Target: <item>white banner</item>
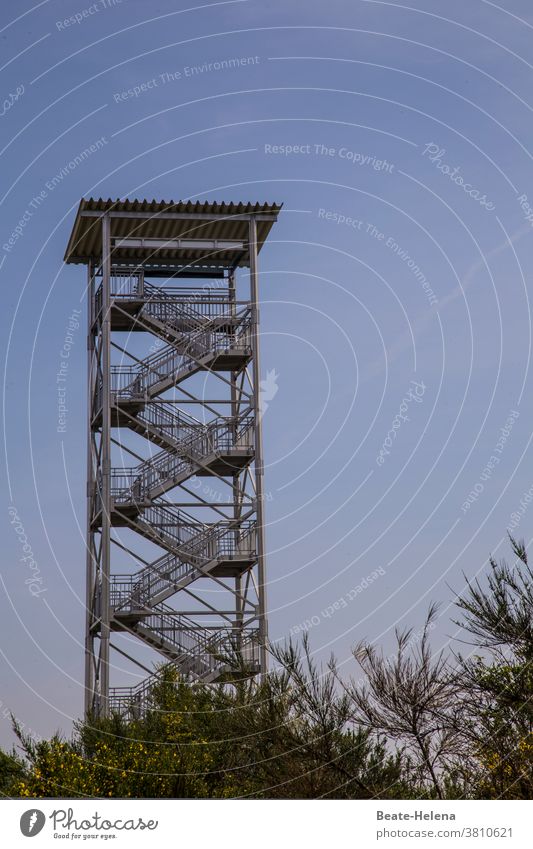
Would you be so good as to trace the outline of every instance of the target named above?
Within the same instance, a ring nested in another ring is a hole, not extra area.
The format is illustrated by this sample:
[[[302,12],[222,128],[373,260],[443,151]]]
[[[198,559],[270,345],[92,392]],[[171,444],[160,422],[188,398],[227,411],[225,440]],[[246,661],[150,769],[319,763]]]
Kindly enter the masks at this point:
[[[34,806],[27,801],[3,800],[0,809],[2,816],[2,845],[7,848],[32,845],[36,848],[65,844],[96,845],[159,847],[185,847],[193,849],[234,849],[246,843],[254,849],[286,849],[297,846],[307,849],[328,849],[335,847],[364,849],[368,846],[409,847],[510,847],[514,849],[532,849],[531,826],[533,803],[506,801],[419,802],[413,801],[383,802],[352,801],[132,800],[37,800]]]

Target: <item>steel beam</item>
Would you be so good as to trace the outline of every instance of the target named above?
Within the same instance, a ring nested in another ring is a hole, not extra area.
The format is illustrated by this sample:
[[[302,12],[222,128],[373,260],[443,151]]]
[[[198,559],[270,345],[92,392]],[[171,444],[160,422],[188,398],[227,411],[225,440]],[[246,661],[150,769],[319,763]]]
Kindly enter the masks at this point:
[[[100,679],[98,712],[100,716],[108,716],[109,680],[110,605],[111,555],[110,551],[111,511],[110,475],[111,467],[111,405],[110,386],[111,364],[111,313],[110,288],[111,266],[111,244],[110,219],[107,214],[102,220],[102,364],[103,371],[102,382],[102,459],[101,472],[102,512],[102,550],[100,596]]]
[[[212,250],[216,251],[229,250],[241,250],[244,246],[244,241],[228,240],[190,239],[166,239],[125,237],[114,239],[114,247],[118,249],[123,248],[142,248],[155,249],[162,248],[177,250]]]
[[[85,210],[79,213],[80,217],[95,218],[99,218],[107,215],[112,218],[151,220],[161,219],[166,220],[198,220],[214,222],[223,221],[249,221],[254,218],[257,221],[270,221],[275,222],[279,213],[261,213],[239,214],[234,215],[183,213],[166,213],[160,212],[152,213],[148,212],[116,211],[112,211],[104,212],[96,210]]]
[[[95,366],[94,361],[95,353],[93,327],[94,279],[92,263],[89,261],[87,268],[87,426],[87,524],[86,551],[86,614],[85,637],[85,679],[84,702],[86,716],[92,710],[94,694],[94,636],[92,631],[95,577],[96,571],[94,559],[94,544],[91,524],[95,486],[93,455],[93,438],[90,423],[91,413],[94,396],[94,374]]]
[[[258,614],[261,638],[261,671],[264,676],[268,670],[268,663],[267,640],[268,642],[266,587],[266,553],[265,530],[264,491],[264,467],[262,437],[262,415],[260,385],[261,375],[260,369],[259,310],[259,290],[257,252],[257,231],[256,220],[252,217],[249,224],[250,286],[252,318],[252,342],[253,356],[252,367],[253,373],[255,424],[255,465],[257,512],[258,593]]]

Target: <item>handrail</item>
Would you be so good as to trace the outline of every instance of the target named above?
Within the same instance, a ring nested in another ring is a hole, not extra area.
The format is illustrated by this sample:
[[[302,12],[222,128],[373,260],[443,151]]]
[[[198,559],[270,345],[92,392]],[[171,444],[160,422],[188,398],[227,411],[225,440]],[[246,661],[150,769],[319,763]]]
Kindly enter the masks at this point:
[[[245,324],[239,328],[239,332],[232,337],[209,330],[190,334],[182,352],[173,345],[168,345],[161,351],[154,354],[136,366],[111,366],[111,391],[117,398],[134,400],[143,399],[149,390],[171,377],[176,383],[181,376],[186,374],[198,367],[198,361],[209,354],[215,355],[227,351],[251,352],[251,322],[247,320]]]
[[[247,559],[253,558],[256,552],[256,522],[252,520],[241,521],[238,526],[230,520],[215,523],[196,536],[194,543],[180,553],[169,552],[134,574],[116,574],[111,577],[111,606],[122,612],[137,610],[140,605],[149,604],[158,595],[162,593],[173,594],[175,586],[181,581],[191,582],[201,576],[210,563],[224,559],[230,560],[240,557]]]
[[[198,426],[176,445],[175,454],[164,449],[135,467],[111,468],[111,494],[117,503],[137,502],[151,497],[151,493],[155,488],[165,484],[170,484],[183,474],[193,474],[202,460],[214,455],[220,455],[238,449],[249,449],[253,447],[253,417],[248,413],[239,421],[220,417],[207,424]]]
[[[228,628],[220,637],[203,643],[204,647],[200,655],[191,653],[189,669],[183,659],[176,661],[175,666],[187,675],[194,675],[200,681],[213,673],[224,670],[224,665],[216,655],[221,655],[237,650],[246,662],[255,670],[259,664],[259,629],[244,629]],[[152,693],[155,687],[162,679],[166,669],[162,668],[132,687],[114,687],[109,690],[109,704],[111,711],[122,713],[131,712],[135,715],[139,715],[149,707]]]

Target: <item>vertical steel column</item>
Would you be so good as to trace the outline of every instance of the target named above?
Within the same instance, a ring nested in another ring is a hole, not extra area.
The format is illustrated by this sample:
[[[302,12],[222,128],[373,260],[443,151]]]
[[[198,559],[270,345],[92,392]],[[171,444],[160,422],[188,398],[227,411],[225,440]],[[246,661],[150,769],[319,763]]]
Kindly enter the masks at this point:
[[[110,303],[111,251],[110,217],[106,213],[102,220],[102,379],[102,458],[101,478],[102,482],[102,519],[101,528],[102,536],[101,559],[100,615],[100,679],[98,712],[100,716],[107,716],[109,699],[109,654],[110,632],[110,558],[111,506],[110,483],[111,453],[111,393],[110,389],[111,367],[110,333],[111,329]]]
[[[235,623],[237,631],[237,647],[241,651],[242,641],[242,633],[244,618],[242,596],[242,580],[239,573],[235,578]],[[233,443],[237,446],[238,424],[238,417],[240,410],[237,385],[237,371],[231,371],[231,413],[233,421]],[[238,522],[241,512],[241,497],[240,472],[233,474],[232,488],[233,500],[233,517],[235,521],[235,528],[233,532],[236,544],[239,532]],[[228,279],[228,293],[231,304],[230,312],[233,320],[236,315],[236,292],[235,271],[231,270]],[[233,324],[230,330],[233,342],[234,328]]]
[[[252,332],[253,371],[255,434],[255,459],[257,534],[258,576],[258,614],[260,638],[260,667],[262,675],[267,674],[268,662],[267,644],[268,636],[266,609],[266,561],[265,534],[264,471],[262,436],[262,417],[260,389],[259,308],[258,272],[257,261],[257,225],[255,217],[251,216],[249,223],[249,248]]]
[[[85,690],[84,697],[85,715],[92,709],[94,689],[94,638],[92,634],[95,572],[93,531],[91,525],[93,500],[95,489],[93,455],[93,442],[91,422],[94,399],[95,351],[93,329],[94,285],[93,268],[90,260],[87,266],[87,440],[87,511],[86,560],[86,620],[85,643]]]

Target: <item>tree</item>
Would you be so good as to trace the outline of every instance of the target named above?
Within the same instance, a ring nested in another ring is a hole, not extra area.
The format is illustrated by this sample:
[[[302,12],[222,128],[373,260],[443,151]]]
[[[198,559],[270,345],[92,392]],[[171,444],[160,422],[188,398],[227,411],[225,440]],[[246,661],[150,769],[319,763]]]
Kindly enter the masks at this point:
[[[397,746],[397,750],[408,757],[406,765],[414,788],[419,787],[423,795],[444,799],[447,788],[457,783],[455,767],[461,754],[456,719],[456,703],[459,690],[456,671],[451,669],[443,653],[433,656],[429,640],[429,634],[437,608],[431,606],[419,641],[413,645],[413,630],[396,631],[396,651],[392,657],[386,657],[372,645],[362,642],[355,647],[354,655],[364,675],[363,682],[353,682],[345,689],[351,699],[354,720],[375,735],[382,735]]]
[[[14,782],[13,795],[32,797],[62,796],[99,797],[210,798],[248,797],[253,798],[394,798],[401,783],[401,758],[389,755],[382,740],[373,740],[367,730],[350,727],[347,696],[336,694],[333,672],[319,670],[313,662],[306,640],[303,660],[293,646],[276,651],[282,667],[262,681],[240,677],[232,685],[192,686],[178,679],[174,666],[163,667],[146,713],[140,718],[113,717],[78,724],[73,740],[65,741],[56,736],[38,744],[17,731],[28,765],[24,775]]]
[[[15,783],[21,780],[25,771],[25,767],[24,763],[14,750],[10,753],[0,750],[0,796],[5,797],[11,795],[12,789]]]
[[[462,667],[462,688],[464,695],[464,715],[462,727],[466,743],[473,749],[478,763],[478,795],[483,798],[502,798],[531,799],[533,794],[533,576],[524,544],[510,537],[514,561],[511,566],[504,560],[497,562],[490,557],[490,572],[484,587],[480,581],[468,582],[467,593],[456,602],[463,618],[457,622],[471,638],[473,646],[482,652],[466,658],[457,655]]]
[[[255,769],[251,779],[255,786],[254,795],[269,798],[393,798],[401,783],[401,762],[388,754],[382,740],[374,740],[366,730],[355,727],[351,719],[348,698],[338,688],[333,663],[325,670],[318,667],[312,658],[308,640],[305,636],[301,652],[292,644],[270,648],[280,667],[248,695],[245,711],[233,712],[245,729],[255,751]]]
[[[433,653],[429,639],[437,609],[431,606],[420,637],[411,630],[396,631],[396,649],[391,657],[364,641],[355,647],[354,652],[363,680],[342,682],[333,657],[324,668],[314,661],[307,636],[301,648],[292,643],[270,648],[278,667],[261,680],[250,676],[238,656],[225,658],[227,678],[216,685],[190,684],[180,679],[174,665],[162,665],[142,716],[115,716],[78,723],[71,741],[56,736],[36,743],[14,723],[24,757],[0,752],[0,790],[7,796],[38,797],[273,798],[280,799],[351,798],[488,798],[531,799],[533,792],[533,578],[524,545],[511,539],[514,563],[491,561],[487,580],[467,582],[467,591],[456,602],[462,618],[458,623],[474,646],[471,655]]]
[[[207,778],[213,762],[206,740],[190,720],[190,712],[198,708],[198,693],[177,680],[175,668],[169,666],[164,669],[159,683],[152,695],[152,704],[143,719],[127,719],[118,715],[98,721],[90,720],[78,724],[73,739],[67,742],[56,735],[50,740],[35,743],[18,729],[18,735],[28,763],[26,774],[14,786],[14,795],[33,797],[60,796],[142,798],[204,798],[210,796],[210,786]]]

